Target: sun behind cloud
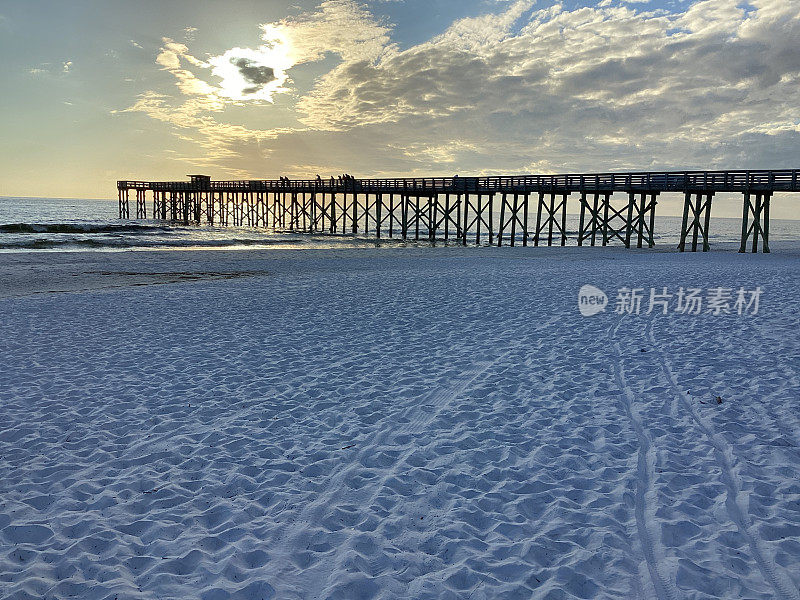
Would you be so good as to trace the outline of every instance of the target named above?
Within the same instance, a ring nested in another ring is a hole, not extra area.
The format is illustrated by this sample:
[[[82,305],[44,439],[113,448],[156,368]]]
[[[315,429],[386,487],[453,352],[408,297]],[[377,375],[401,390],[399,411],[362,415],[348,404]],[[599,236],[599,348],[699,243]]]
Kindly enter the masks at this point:
[[[284,85],[288,79],[287,70],[294,66],[296,58],[293,56],[290,38],[278,28],[271,25],[265,25],[263,37],[266,42],[257,48],[232,48],[220,55],[210,58],[208,62],[212,68],[212,75],[221,78],[218,95],[236,101],[261,101],[272,102],[276,94],[290,91]]]

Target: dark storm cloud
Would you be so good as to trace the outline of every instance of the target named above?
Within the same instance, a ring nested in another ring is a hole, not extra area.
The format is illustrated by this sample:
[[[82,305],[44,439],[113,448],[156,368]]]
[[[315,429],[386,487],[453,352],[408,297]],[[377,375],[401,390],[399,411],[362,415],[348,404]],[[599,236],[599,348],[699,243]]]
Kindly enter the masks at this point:
[[[236,66],[244,79],[253,85],[242,90],[242,94],[251,94],[256,93],[265,85],[277,79],[276,78],[273,68],[254,64],[251,60],[244,58],[230,60]]]

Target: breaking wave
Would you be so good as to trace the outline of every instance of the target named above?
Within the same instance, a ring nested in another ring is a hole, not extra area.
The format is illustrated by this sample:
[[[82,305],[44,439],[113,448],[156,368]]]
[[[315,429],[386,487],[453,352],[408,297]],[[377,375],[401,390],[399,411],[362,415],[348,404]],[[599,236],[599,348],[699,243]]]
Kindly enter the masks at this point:
[[[286,240],[258,239],[239,239],[178,239],[154,240],[150,241],[139,239],[38,239],[8,242],[0,241],[0,249],[8,250],[76,248],[93,249],[100,249],[104,248],[113,249],[150,248],[174,248],[207,247],[215,248],[249,246],[269,246],[286,244]]]
[[[104,224],[88,223],[84,224],[68,223],[12,223],[10,224],[0,224],[0,232],[4,233],[27,234],[59,233],[66,234],[72,233],[77,234],[122,233],[138,232],[142,233],[151,232],[162,232],[171,230],[170,226],[131,224]]]

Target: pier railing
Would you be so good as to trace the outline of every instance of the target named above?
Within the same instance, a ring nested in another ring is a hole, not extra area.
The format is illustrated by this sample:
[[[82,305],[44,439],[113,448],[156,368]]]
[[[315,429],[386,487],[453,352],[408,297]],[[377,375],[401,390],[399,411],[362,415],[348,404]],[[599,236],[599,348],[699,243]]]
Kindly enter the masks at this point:
[[[137,181],[118,181],[118,189],[133,189],[167,191],[270,191],[284,189],[303,191],[330,189],[365,192],[384,191],[404,191],[442,193],[449,191],[499,192],[506,191],[532,192],[556,190],[574,192],[599,190],[604,191],[621,191],[638,190],[658,192],[678,192],[692,190],[704,190],[716,192],[742,192],[759,189],[770,191],[800,191],[800,169],[782,170],[754,170],[642,172],[587,174],[487,176],[483,177],[435,177],[343,179],[339,178],[259,180],[243,180],[192,182],[179,181],[165,182]]]

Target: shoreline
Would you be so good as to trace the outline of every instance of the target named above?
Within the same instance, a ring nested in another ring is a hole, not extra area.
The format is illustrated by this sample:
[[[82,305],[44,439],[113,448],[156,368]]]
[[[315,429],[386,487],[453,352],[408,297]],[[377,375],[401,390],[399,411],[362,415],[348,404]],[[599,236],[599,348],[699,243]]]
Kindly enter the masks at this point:
[[[322,264],[335,269],[337,260],[360,260],[367,269],[373,261],[414,258],[425,261],[441,259],[454,260],[467,258],[500,262],[508,260],[559,261],[579,267],[583,261],[606,260],[635,262],[681,256],[687,266],[736,261],[767,263],[800,259],[800,245],[777,242],[771,254],[739,254],[737,250],[717,248],[707,253],[680,253],[672,248],[628,249],[619,246],[573,247],[523,247],[427,246],[421,245],[370,247],[281,249],[158,249],[78,252],[62,251],[0,253],[0,299],[30,297],[44,294],[77,293],[159,285],[171,285],[211,281],[220,281],[267,276],[272,273],[291,271],[293,265],[299,269],[319,269]]]

